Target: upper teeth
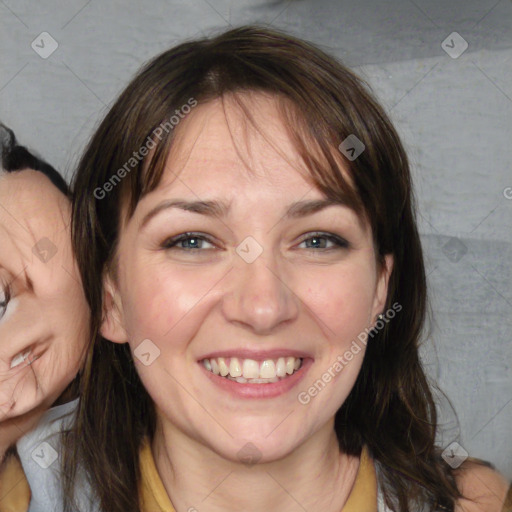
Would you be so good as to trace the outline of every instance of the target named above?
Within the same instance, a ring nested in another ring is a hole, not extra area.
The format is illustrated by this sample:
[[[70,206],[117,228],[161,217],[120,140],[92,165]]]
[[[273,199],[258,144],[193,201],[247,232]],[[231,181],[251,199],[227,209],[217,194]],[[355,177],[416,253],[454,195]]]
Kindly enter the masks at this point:
[[[10,367],[12,369],[24,362],[28,357],[30,353],[30,350],[28,350],[24,353],[20,353],[16,356],[15,356],[11,362]]]
[[[206,359],[202,361],[206,369],[217,375],[225,376],[238,377],[242,377],[246,379],[272,379],[278,377],[284,377],[291,374],[301,366],[301,358],[289,357],[281,357],[276,360],[271,359],[267,359],[260,362],[252,359],[240,359],[235,357],[227,358],[222,357]]]

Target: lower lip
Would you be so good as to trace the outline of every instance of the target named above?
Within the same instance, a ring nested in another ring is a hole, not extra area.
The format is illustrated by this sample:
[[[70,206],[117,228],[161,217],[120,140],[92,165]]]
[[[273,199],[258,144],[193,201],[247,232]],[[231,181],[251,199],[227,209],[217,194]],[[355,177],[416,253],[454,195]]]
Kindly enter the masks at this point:
[[[259,399],[276,397],[284,394],[288,392],[301,381],[312,364],[313,360],[309,358],[304,358],[302,364],[301,368],[291,375],[277,382],[269,383],[238,383],[227,378],[216,375],[205,368],[202,362],[199,362],[200,367],[210,380],[218,387],[236,397],[245,398],[254,398]]]

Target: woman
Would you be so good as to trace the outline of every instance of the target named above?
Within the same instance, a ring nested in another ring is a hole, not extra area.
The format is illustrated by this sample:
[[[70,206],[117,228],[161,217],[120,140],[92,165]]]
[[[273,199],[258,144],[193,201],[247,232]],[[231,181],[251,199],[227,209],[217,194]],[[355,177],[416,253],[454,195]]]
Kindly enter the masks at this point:
[[[26,510],[30,502],[30,511],[49,510],[48,495],[57,488],[52,472],[54,455],[58,455],[58,442],[53,436],[59,429],[64,417],[75,408],[78,389],[78,370],[84,359],[88,338],[88,309],[72,249],[69,229],[71,209],[69,187],[56,170],[18,144],[12,131],[0,124],[1,156],[0,187],[0,511]],[[22,477],[21,467],[33,492]]]
[[[508,483],[490,468],[475,461],[453,470],[434,443],[437,426],[435,405],[417,352],[425,315],[426,289],[422,252],[415,221],[408,160],[392,124],[361,81],[333,59],[303,41],[266,29],[246,27],[170,49],[147,64],[120,96],[92,138],[78,168],[75,183],[72,236],[92,317],[93,347],[89,355],[77,423],[69,435],[64,470],[68,509],[73,511],[73,469],[83,463],[104,511],[282,510],[369,511],[386,506],[393,510],[502,510]]]

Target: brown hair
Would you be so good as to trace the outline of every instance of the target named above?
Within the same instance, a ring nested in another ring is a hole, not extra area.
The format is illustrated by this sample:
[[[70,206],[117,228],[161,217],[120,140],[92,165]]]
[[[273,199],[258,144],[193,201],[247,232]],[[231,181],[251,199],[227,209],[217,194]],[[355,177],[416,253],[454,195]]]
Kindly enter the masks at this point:
[[[426,282],[422,250],[415,219],[411,179],[407,156],[396,132],[386,114],[373,97],[367,84],[331,57],[309,43],[267,28],[240,27],[213,37],[180,44],[151,60],[125,89],[94,134],[80,162],[74,182],[73,242],[92,314],[92,344],[82,378],[82,393],[76,425],[67,435],[64,461],[65,511],[72,507],[75,470],[79,463],[86,470],[104,512],[138,512],[139,450],[143,436],[154,436],[155,414],[152,401],[138,377],[128,345],[106,342],[99,333],[102,316],[102,276],[114,261],[123,205],[128,204],[127,217],[132,215],[139,199],[158,185],[176,130],[169,129],[160,139],[154,131],[192,98],[199,104],[233,93],[260,91],[285,100],[279,103],[297,149],[318,188],[334,201],[348,195],[370,223],[379,260],[391,253],[394,259],[386,306],[399,303],[404,309],[369,341],[361,371],[347,400],[335,414],[335,428],[341,451],[358,456],[365,443],[379,468],[379,477],[387,505],[396,512],[408,512],[414,504],[427,503],[433,508],[441,504],[452,511],[456,499],[460,497],[451,468],[442,460],[440,448],[435,445],[437,422],[435,403],[418,352],[426,311]],[[357,159],[343,161],[353,183],[350,187],[340,172],[338,144],[353,133],[367,147]],[[147,141],[154,143],[153,157],[142,159],[128,169],[126,164]]]

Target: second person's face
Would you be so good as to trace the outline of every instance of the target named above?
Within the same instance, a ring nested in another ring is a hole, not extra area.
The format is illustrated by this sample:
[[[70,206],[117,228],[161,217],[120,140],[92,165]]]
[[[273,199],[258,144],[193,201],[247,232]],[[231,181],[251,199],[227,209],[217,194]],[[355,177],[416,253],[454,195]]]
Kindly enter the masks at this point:
[[[155,402],[161,425],[197,441],[225,458],[235,461],[240,457],[239,451],[249,442],[256,446],[263,462],[284,457],[324,428],[332,429],[334,415],[350,393],[363,362],[364,348],[304,406],[298,398],[344,354],[360,333],[372,325],[384,306],[387,290],[387,274],[378,269],[370,230],[351,208],[338,204],[319,209],[310,206],[326,198],[296,170],[302,165],[277,113],[275,101],[262,95],[253,95],[251,112],[278,152],[258,132],[245,124],[242,114],[228,98],[226,104],[227,119],[219,100],[197,107],[183,123],[180,140],[169,158],[161,184],[139,202],[133,216],[123,228],[118,245],[118,282],[106,279],[107,298],[113,296],[115,303],[101,329],[105,337],[117,342],[129,342],[141,380]]]
[[[0,174],[0,422],[19,417],[38,408],[43,411],[55,401],[77,374],[88,342],[89,309],[86,302],[75,260],[72,253],[69,227],[71,208],[69,201],[40,171],[28,170]]]

